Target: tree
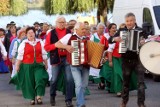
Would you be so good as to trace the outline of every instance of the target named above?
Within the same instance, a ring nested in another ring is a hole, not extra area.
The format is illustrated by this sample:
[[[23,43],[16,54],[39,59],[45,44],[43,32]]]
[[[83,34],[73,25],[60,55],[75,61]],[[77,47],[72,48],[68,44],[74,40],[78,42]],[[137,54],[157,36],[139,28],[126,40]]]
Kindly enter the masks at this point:
[[[73,14],[77,12],[81,12],[86,11],[86,12],[91,11],[94,7],[93,8],[94,2],[91,0],[46,0],[45,3],[45,8],[46,14],[50,14],[48,15],[55,14],[66,14],[70,13],[68,14]]]
[[[27,12],[27,4],[26,0],[0,0],[0,15],[4,16],[5,15],[16,15],[17,16],[23,14]]]
[[[77,12],[89,12],[93,10],[95,8],[97,8],[97,19],[98,23],[100,22],[104,22],[104,24],[107,20],[107,14],[110,10],[112,13],[113,8],[114,0],[45,0],[45,10],[46,14],[50,15],[53,14],[73,14]],[[18,15],[16,16],[23,14],[27,12],[27,0],[0,0],[0,15],[9,15],[9,12],[12,15]]]
[[[108,12],[112,12],[113,10],[114,0],[95,0],[95,4],[96,2],[98,6],[97,7],[97,22],[104,22],[106,25],[107,19],[107,14]]]
[[[27,1],[25,0],[10,0],[11,9],[10,13],[13,15],[17,16],[23,14],[27,12]]]
[[[10,7],[10,5],[9,0],[0,0],[0,15],[9,15]]]
[[[92,10],[97,7],[97,18],[98,22],[104,22],[104,24],[107,20],[107,14],[110,10],[112,13],[113,8],[114,0],[46,0],[45,3],[45,7],[46,13],[50,15],[53,14],[73,14],[77,12],[88,12]],[[100,21],[100,17],[102,17],[103,20],[101,20]]]

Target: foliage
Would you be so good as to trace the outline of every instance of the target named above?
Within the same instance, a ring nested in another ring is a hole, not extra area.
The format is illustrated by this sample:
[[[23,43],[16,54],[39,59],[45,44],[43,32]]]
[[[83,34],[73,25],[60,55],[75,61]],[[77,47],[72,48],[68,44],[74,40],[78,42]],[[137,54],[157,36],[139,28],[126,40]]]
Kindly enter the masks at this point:
[[[45,0],[27,0],[27,5],[28,9],[43,9],[44,8],[44,4]],[[46,0],[49,2],[51,0]]]
[[[101,14],[101,16],[104,16],[104,13],[107,12],[111,11],[112,13],[113,8],[114,0],[41,0],[44,1],[45,1],[44,6],[45,6],[45,10],[46,14],[50,14],[48,15],[55,14],[73,14],[77,12],[90,12],[92,9],[97,8],[97,14],[98,18]],[[26,13],[28,8],[27,7],[27,0],[0,0],[0,15],[15,15],[17,16]],[[36,5],[34,2],[33,6]],[[42,4],[41,2],[39,3]]]
[[[113,8],[114,0],[96,0],[95,3],[97,3],[98,7],[97,5],[97,20],[98,22],[102,22],[106,23],[107,21],[107,14],[108,12],[112,12],[113,10]],[[103,17],[102,21],[100,17],[101,16]]]
[[[13,15],[17,15],[16,16],[23,14],[27,12],[27,4],[26,0],[10,0],[11,9],[10,13]]]
[[[82,11],[88,12],[97,7],[94,6],[98,6],[99,9],[102,10],[107,7],[108,12],[109,11],[112,11],[113,10],[113,6],[114,0],[45,0],[45,9],[47,14],[60,14],[58,13],[63,14],[69,13],[74,14],[76,12],[84,12]]]
[[[9,0],[0,0],[0,15],[8,15],[10,10],[10,7]]]
[[[45,9],[47,14],[65,14],[66,12],[66,6],[67,8],[66,3],[67,0],[46,0],[45,3]]]
[[[74,14],[76,12],[81,12],[85,11],[87,12],[91,11],[94,7],[94,1],[92,0],[46,0],[45,3],[45,9],[47,14],[69,14],[67,13],[72,14]]]

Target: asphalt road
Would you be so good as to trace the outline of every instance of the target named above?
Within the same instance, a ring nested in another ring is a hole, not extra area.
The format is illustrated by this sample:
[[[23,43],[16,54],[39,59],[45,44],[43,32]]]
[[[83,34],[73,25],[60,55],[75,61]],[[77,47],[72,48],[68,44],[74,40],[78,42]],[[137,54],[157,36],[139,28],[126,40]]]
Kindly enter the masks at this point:
[[[23,98],[22,95],[21,91],[17,91],[13,85],[9,85],[8,83],[10,79],[9,74],[0,74],[0,107],[50,107],[49,98],[49,87],[46,88],[46,93],[44,97],[43,98],[43,105],[37,105],[31,106],[29,102],[31,102],[30,101]],[[121,98],[116,97],[116,95],[115,94],[111,94],[104,90],[98,90],[97,85],[97,84],[90,83],[89,86],[90,92],[91,90],[91,95],[86,96],[86,107],[119,107],[120,101],[121,103]],[[146,83],[147,87],[146,92],[146,100],[145,102],[147,107],[160,107],[160,84],[159,82],[155,82],[151,79],[150,78],[146,78]],[[128,101],[127,107],[137,107],[137,91],[131,91],[130,94],[129,103]],[[65,107],[64,97],[61,92],[58,92],[56,99],[56,106],[54,107]],[[74,106],[76,102],[74,97],[73,102]]]

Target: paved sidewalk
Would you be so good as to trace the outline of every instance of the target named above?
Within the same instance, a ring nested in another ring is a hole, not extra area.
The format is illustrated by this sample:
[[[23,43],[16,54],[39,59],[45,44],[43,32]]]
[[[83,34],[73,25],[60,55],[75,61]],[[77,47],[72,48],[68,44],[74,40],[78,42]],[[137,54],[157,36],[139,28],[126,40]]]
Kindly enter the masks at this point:
[[[47,86],[46,90],[46,94],[43,99],[43,105],[38,105],[30,106],[30,102],[29,100],[25,100],[22,96],[21,91],[16,91],[14,86],[8,84],[9,80],[10,79],[9,74],[0,74],[0,107],[51,107],[49,103],[49,89]],[[86,107],[119,107],[120,101],[121,103],[121,98],[116,97],[116,95],[114,94],[110,94],[106,91],[102,90],[98,90],[96,84],[91,84],[90,82],[89,87],[90,90],[92,95],[86,96]],[[147,86],[146,93],[146,103],[147,107],[160,107],[160,83],[156,82],[154,82],[150,79],[147,79],[146,82]],[[127,107],[137,107],[137,103],[136,105],[137,99],[137,91],[134,91],[130,92],[130,99],[128,103]],[[56,98],[56,106],[54,107],[65,107],[64,97],[61,92],[58,92],[58,94]],[[75,105],[75,97],[73,100],[73,104]]]

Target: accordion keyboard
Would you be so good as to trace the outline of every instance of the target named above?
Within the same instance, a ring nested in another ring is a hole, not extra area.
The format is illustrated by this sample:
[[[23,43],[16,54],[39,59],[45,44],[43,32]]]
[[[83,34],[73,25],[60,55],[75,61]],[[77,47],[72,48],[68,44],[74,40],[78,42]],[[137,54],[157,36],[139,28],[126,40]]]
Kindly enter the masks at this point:
[[[120,36],[122,40],[119,45],[119,53],[125,53],[127,50],[127,40],[128,32],[126,31],[121,31],[120,34]]]
[[[71,43],[71,47],[72,45],[74,47],[74,51],[73,51],[71,56],[73,57],[71,57],[72,65],[79,65],[80,60],[79,57],[80,57],[79,54],[79,42],[76,41],[78,40],[72,40]]]

